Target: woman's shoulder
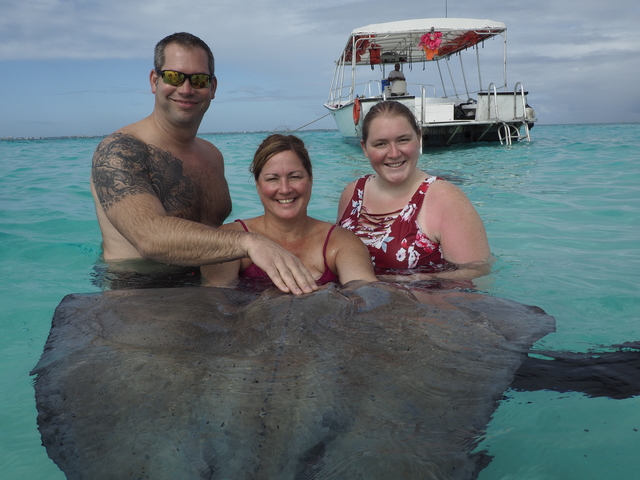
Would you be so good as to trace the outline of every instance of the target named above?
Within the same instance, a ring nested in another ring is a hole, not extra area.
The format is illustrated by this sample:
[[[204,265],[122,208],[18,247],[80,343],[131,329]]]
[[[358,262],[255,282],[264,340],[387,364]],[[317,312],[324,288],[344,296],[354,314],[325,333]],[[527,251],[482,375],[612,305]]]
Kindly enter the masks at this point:
[[[352,232],[339,226],[334,226],[327,244],[326,259],[327,263],[334,273],[338,273],[341,283],[346,283],[352,280],[377,281],[372,266],[369,253],[364,243]]]
[[[338,214],[337,221],[340,222],[342,221],[348,206],[349,206],[356,193],[356,188],[359,182],[363,181],[363,178],[368,178],[368,175],[353,181],[346,185],[341,194],[339,199],[338,206]]]
[[[345,186],[341,194],[340,200],[340,204],[350,199],[355,195],[356,189],[360,186],[364,192],[364,185],[374,176],[371,174],[367,174],[357,179],[352,181]]]
[[[433,196],[444,199],[455,198],[461,196],[466,197],[460,188],[454,184],[440,177],[431,176],[424,181],[429,184],[428,191]]]
[[[455,214],[459,214],[474,209],[466,194],[456,185],[444,179],[439,178],[430,184],[425,194],[425,205],[428,207],[421,209],[419,223],[421,226],[425,226],[426,217],[435,218],[448,218]]]
[[[311,217],[308,218],[311,220],[311,225],[310,232],[329,235],[329,234],[336,225],[330,222],[329,222]]]
[[[351,242],[357,242],[362,243],[362,240],[352,231],[337,225],[332,224],[332,228],[330,237],[329,242],[338,246],[347,245]]]
[[[367,180],[372,176],[370,173],[359,178],[354,180],[347,184],[343,190],[343,194],[346,192],[352,193],[358,184],[366,183]]]
[[[223,230],[246,231],[245,230],[244,226],[250,224],[253,219],[249,219],[243,220],[238,219],[231,222],[224,224],[219,227],[222,231]]]
[[[344,187],[343,192],[352,192],[358,182],[358,179],[357,179],[350,182]]]
[[[312,238],[319,244],[324,244],[325,242],[328,244],[338,243],[345,238],[343,233],[352,234],[351,232],[333,223],[311,217],[308,217],[310,223],[307,229],[306,238]]]
[[[335,261],[336,255],[341,251],[347,254],[361,247],[366,248],[361,239],[356,236],[353,232],[338,225],[331,224],[330,230],[327,235],[326,240],[327,249],[326,249],[328,261]]]

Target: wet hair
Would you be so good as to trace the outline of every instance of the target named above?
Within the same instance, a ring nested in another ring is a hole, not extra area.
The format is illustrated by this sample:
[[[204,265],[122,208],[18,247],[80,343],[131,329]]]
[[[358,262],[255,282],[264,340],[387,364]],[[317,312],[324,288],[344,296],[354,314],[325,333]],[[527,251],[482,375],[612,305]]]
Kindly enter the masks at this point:
[[[189,33],[183,32],[178,32],[164,38],[156,44],[154,52],[154,66],[156,70],[161,70],[165,62],[165,50],[168,45],[174,44],[187,49],[193,49],[200,48],[204,50],[208,58],[209,73],[215,76],[215,61],[211,50],[205,42],[198,37]]]
[[[293,135],[272,134],[265,138],[256,151],[252,162],[249,169],[257,182],[261,172],[268,160],[276,154],[288,151],[292,151],[297,155],[305,169],[311,178],[313,178],[311,161],[307,150],[303,141],[299,138]]]
[[[413,130],[414,130],[420,139],[421,135],[421,129],[416,120],[415,116],[407,106],[399,102],[391,100],[379,102],[370,109],[363,120],[362,129],[362,141],[366,143],[369,133],[370,125],[378,116],[398,116],[406,119]]]

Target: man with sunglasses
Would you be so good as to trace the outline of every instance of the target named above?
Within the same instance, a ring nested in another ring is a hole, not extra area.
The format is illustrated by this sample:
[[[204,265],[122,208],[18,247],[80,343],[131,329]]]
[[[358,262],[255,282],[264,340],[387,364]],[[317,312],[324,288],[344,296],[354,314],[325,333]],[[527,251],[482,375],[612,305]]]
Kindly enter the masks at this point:
[[[103,239],[103,255],[106,262],[119,260],[143,258],[166,264],[195,267],[248,257],[267,273],[277,287],[286,292],[308,293],[317,288],[312,276],[297,258],[268,238],[255,234],[217,229],[231,212],[231,201],[224,173],[223,156],[214,145],[196,136],[201,121],[215,95],[217,80],[214,74],[214,60],[211,50],[200,38],[187,33],[177,33],[164,38],[155,46],[154,67],[150,74],[151,89],[155,96],[154,110],[149,117],[125,127],[104,139],[97,148],[93,158],[91,186]]]

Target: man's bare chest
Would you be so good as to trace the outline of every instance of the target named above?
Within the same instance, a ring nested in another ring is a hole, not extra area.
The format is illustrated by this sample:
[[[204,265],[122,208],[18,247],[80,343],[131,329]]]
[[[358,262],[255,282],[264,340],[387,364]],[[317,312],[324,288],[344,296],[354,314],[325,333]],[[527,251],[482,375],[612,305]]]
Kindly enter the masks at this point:
[[[173,161],[150,162],[149,175],[151,184],[156,195],[169,215],[215,226],[221,225],[229,214],[231,210],[231,201],[227,183],[221,170],[212,165],[201,162],[193,165],[186,164],[173,156]]]

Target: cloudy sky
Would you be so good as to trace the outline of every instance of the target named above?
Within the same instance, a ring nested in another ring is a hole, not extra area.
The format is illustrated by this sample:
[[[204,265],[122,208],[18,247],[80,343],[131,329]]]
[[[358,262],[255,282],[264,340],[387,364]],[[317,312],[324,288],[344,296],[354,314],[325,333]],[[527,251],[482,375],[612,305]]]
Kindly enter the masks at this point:
[[[640,38],[637,33],[640,7],[638,0],[539,0],[535,2],[467,0],[406,0],[402,2],[345,0],[170,0],[0,0],[0,137],[104,135],[148,115],[154,105],[148,82],[155,42],[175,31],[189,31],[209,43],[217,60],[218,94],[203,122],[200,132],[295,129],[322,117],[335,62],[352,29],[370,24],[414,18],[460,17],[489,19],[506,23],[508,30],[508,85],[521,81],[529,92],[529,100],[542,124],[640,121]],[[309,128],[335,128],[331,116],[313,123]],[[409,72],[410,82],[419,74],[419,69]]]

